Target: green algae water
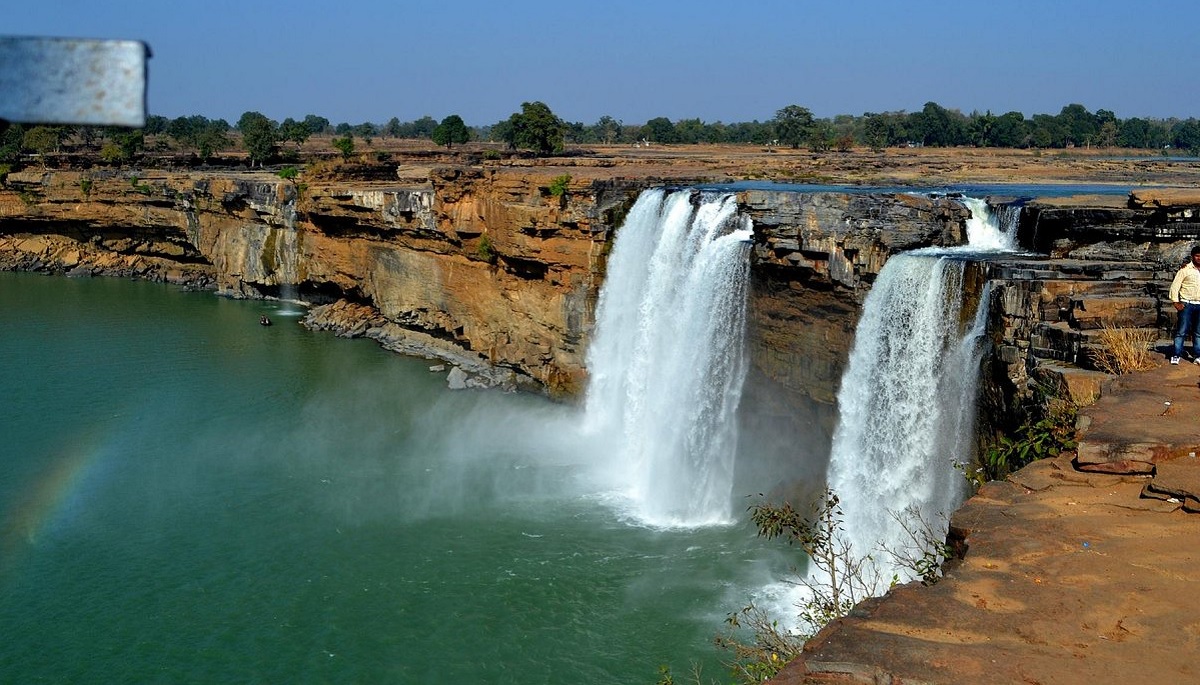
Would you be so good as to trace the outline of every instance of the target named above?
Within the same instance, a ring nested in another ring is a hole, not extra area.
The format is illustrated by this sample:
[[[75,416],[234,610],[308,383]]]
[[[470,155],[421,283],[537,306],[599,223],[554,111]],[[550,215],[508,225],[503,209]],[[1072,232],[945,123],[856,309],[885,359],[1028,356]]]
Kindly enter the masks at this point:
[[[0,274],[0,681],[19,683],[153,682],[398,683],[654,683],[659,664],[670,663],[678,675],[699,663],[707,676],[725,678],[711,640],[725,617],[788,567],[782,551],[756,539],[747,525],[660,531],[631,525],[590,485],[571,429],[575,410],[526,395],[445,390],[445,375],[428,372],[428,362],[392,356],[370,343],[308,332],[273,303],[235,301],[150,283]],[[272,316],[275,326],[259,326],[260,314]]]

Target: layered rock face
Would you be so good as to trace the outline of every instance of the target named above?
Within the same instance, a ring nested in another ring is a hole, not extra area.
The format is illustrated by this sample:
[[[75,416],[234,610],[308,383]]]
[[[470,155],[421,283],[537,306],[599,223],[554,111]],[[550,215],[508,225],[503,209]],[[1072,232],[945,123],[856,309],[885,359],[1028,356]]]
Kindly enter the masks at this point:
[[[136,276],[179,283],[241,297],[278,296],[287,292],[316,305],[312,325],[376,338],[396,349],[446,358],[496,379],[542,386],[560,394],[578,392],[584,379],[582,351],[610,230],[640,189],[620,182],[573,183],[547,174],[483,172],[477,169],[435,169],[406,185],[298,185],[264,174],[227,175],[30,172],[10,174],[0,196],[0,265],[6,268]]]
[[[1020,244],[1032,247],[1045,256],[1007,258],[988,263],[987,270],[994,287],[990,328],[994,352],[986,363],[982,418],[989,422],[982,429],[1009,429],[1024,417],[1023,407],[1038,393],[1056,394],[1084,405],[1095,401],[1108,374],[1095,370],[1105,347],[1100,338],[1104,328],[1140,330],[1163,344],[1173,335],[1176,319],[1166,291],[1176,270],[1186,260],[1192,245],[1200,241],[1200,192],[1142,190],[1128,197],[1044,199],[1027,203],[1023,209],[1019,229]],[[1113,470],[1100,462],[1116,464],[1125,458],[1118,454],[1093,457],[1080,453],[1080,464],[1094,470]]]
[[[207,288],[235,297],[296,297],[315,306],[309,324],[351,335],[367,335],[398,351],[442,357],[498,382],[527,382],[563,394],[579,393],[585,380],[584,349],[612,232],[640,191],[654,179],[577,181],[532,169],[433,168],[409,175],[401,185],[293,183],[265,174],[23,172],[10,174],[0,196],[0,258],[6,268],[138,276]],[[921,245],[959,243],[965,211],[952,200],[896,195],[746,191],[738,198],[756,224],[752,341],[758,375],[780,385],[786,395],[831,406],[862,298],[889,253]]]
[[[293,183],[268,174],[229,173],[25,172],[9,174],[0,192],[0,268],[136,276],[207,288],[235,297],[295,297],[313,305],[308,325],[376,339],[392,350],[447,359],[490,384],[522,384],[565,396],[578,395],[587,379],[584,354],[611,235],[640,191],[663,180],[575,179],[541,168],[448,167],[404,170],[395,183]],[[836,394],[863,300],[890,254],[923,246],[961,244],[968,211],[954,198],[901,194],[746,190],[737,199],[755,225],[749,334],[752,370],[745,400],[750,422],[773,423],[773,434],[803,431],[814,450],[825,450],[835,418]],[[1034,381],[1060,385],[1080,396],[1099,383],[1074,367],[1091,365],[1097,329],[1104,324],[1152,328],[1165,334],[1174,317],[1161,304],[1171,272],[1196,238],[1199,198],[1144,194],[1132,198],[1032,201],[1023,208],[1020,241],[1050,255],[996,260],[977,271],[972,283],[993,282],[992,328],[995,353],[988,361],[983,414],[999,428],[1018,420]]]

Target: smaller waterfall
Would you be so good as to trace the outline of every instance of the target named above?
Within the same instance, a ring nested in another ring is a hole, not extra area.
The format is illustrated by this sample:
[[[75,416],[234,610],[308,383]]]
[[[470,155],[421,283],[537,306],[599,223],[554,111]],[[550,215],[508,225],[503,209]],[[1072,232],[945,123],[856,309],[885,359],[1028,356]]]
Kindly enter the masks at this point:
[[[982,199],[963,197],[962,202],[973,214],[966,227],[970,244],[959,248],[918,250],[889,258],[867,297],[838,397],[840,417],[832,445],[828,484],[841,498],[846,536],[858,555],[875,555],[884,579],[898,573],[906,581],[904,569],[889,567],[878,548],[904,549],[910,540],[903,524],[892,514],[917,513],[938,531],[945,532],[944,516],[957,507],[967,492],[964,478],[954,465],[972,461],[976,394],[990,288],[985,287],[973,314],[963,284],[967,257],[1014,250],[1017,212],[1009,212],[1002,221]]]
[[[1018,207],[1001,206],[995,213],[983,198],[961,197],[962,204],[971,212],[971,218],[966,221],[966,230],[968,238],[968,247],[977,251],[1010,251],[1016,249],[1016,226],[1020,212]]]
[[[299,302],[298,285],[300,281],[299,268],[300,234],[295,228],[295,201],[290,201],[283,206],[283,214],[285,229],[276,231],[274,244],[276,271],[275,275],[279,289],[279,298],[282,308],[278,313],[285,316],[298,315],[305,313],[297,306]]]
[[[585,428],[607,453],[604,470],[638,521],[655,526],[695,526],[729,522],[737,434],[736,413],[746,372],[744,336],[751,231],[748,220],[737,215],[736,197],[730,193],[655,190],[642,192],[616,236],[597,310],[596,333],[587,357],[591,380],[587,391]]]
[[[955,467],[955,461],[969,462],[973,453],[974,408],[980,358],[978,345],[986,324],[986,307],[979,307],[968,330],[962,331],[964,261],[947,255],[912,253],[891,257],[868,296],[839,396],[840,421],[834,438],[829,479],[830,488],[841,495],[846,535],[858,554],[873,554],[881,544],[895,550],[905,547],[906,531],[893,514],[915,509],[928,524],[945,527],[939,517],[955,509],[966,493],[965,480]],[[898,569],[884,568],[883,577],[890,578]]]

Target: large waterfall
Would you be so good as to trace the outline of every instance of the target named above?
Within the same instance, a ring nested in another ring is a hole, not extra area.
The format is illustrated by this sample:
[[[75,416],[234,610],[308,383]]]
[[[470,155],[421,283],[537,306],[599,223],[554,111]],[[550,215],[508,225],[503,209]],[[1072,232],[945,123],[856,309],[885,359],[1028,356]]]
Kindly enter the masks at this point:
[[[750,220],[738,215],[735,197],[729,193],[659,190],[644,191],[632,208],[616,237],[596,315],[596,334],[587,356],[590,379],[586,401],[586,429],[605,450],[603,469],[635,519],[651,526],[695,526],[729,522],[737,436],[736,415],[746,371],[744,344],[745,312],[749,273]]]
[[[979,345],[986,322],[987,290],[980,294],[978,312],[963,312],[971,304],[963,287],[964,268],[969,255],[1013,249],[1012,227],[1002,227],[982,200],[963,198],[973,217],[967,225],[970,244],[964,248],[919,250],[891,257],[883,268],[867,298],[838,398],[840,418],[833,440],[828,482],[841,499],[845,534],[858,555],[872,555],[886,580],[896,573],[905,581],[906,569],[892,567],[880,547],[898,551],[912,546],[908,533],[922,526],[910,516],[916,512],[938,533],[945,534],[945,516],[958,506],[965,494],[965,480],[954,464],[973,458],[974,411],[981,350]]]

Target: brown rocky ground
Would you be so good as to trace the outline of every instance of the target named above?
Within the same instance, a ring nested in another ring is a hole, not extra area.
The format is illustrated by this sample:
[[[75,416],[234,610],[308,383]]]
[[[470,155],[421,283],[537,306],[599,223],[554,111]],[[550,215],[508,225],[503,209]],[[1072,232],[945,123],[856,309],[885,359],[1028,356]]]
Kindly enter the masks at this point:
[[[512,156],[499,144],[471,143],[447,151],[426,141],[375,138],[369,147],[360,142],[359,155],[353,162],[361,169],[387,169],[383,182],[394,168],[401,179],[427,178],[429,168],[450,165],[476,165],[488,169],[511,169],[527,173],[531,166],[568,174],[577,179],[647,178],[724,180],[753,179],[803,183],[842,183],[868,185],[932,185],[1000,183],[1094,184],[1200,186],[1200,161],[1162,156],[1161,151],[1112,148],[1043,150],[952,148],[892,148],[876,153],[861,147],[848,152],[814,153],[804,149],[725,144],[652,146],[608,145],[571,146],[562,156],[543,158]],[[302,159],[333,159],[330,137],[314,137],[300,151]],[[487,150],[505,154],[505,159],[489,160],[482,157]]]
[[[944,580],[933,586],[908,585],[860,606],[852,615],[829,626],[806,646],[804,658],[789,665],[775,683],[1003,683],[1200,682],[1200,595],[1194,591],[1200,578],[1200,517],[1186,511],[1200,508],[1200,365],[1161,365],[1152,370],[1112,380],[1099,403],[1080,412],[1087,427],[1079,448],[1143,456],[1155,464],[1153,477],[1077,472],[1068,457],[1034,463],[1004,481],[988,484],[952,517],[952,528],[968,545],[964,558],[949,565]]]

